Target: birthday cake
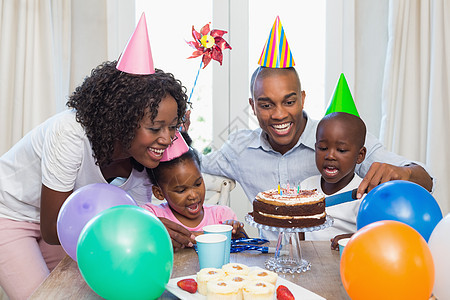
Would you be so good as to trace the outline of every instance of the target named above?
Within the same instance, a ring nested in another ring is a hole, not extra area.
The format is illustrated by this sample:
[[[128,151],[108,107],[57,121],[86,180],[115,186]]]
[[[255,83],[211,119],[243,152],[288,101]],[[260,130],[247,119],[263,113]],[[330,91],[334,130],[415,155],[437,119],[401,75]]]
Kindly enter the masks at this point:
[[[284,189],[282,190],[272,189],[258,194],[253,202],[253,217],[255,222],[266,225],[278,227],[309,227],[321,225],[326,221],[325,202],[325,195],[315,190],[306,190]]]

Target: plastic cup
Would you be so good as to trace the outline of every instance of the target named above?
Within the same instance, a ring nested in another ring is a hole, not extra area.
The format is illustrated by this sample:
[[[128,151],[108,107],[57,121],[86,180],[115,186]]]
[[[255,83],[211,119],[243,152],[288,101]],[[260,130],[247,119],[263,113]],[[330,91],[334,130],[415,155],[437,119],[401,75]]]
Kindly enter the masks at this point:
[[[199,260],[200,269],[207,268],[221,268],[224,263],[223,259],[225,250],[226,242],[226,236],[222,234],[204,234],[196,237],[197,248]]]
[[[345,247],[350,239],[351,238],[343,238],[338,241],[340,257],[341,258]]]
[[[230,257],[231,241],[232,231],[233,227],[231,225],[223,224],[215,224],[213,225],[209,225],[205,226],[202,228],[204,233],[207,234],[222,234],[226,236],[227,237],[224,256],[224,264],[228,264],[230,261]]]

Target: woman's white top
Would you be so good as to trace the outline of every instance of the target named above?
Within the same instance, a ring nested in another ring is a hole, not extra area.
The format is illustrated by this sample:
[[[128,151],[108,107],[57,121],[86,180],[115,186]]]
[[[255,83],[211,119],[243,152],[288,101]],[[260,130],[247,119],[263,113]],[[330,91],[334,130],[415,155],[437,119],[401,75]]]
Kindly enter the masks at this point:
[[[75,120],[75,110],[66,110],[50,118],[27,134],[22,139],[0,158],[0,216],[15,220],[39,223],[40,217],[40,200],[42,184],[55,191],[66,192],[77,189],[83,186],[94,183],[107,183],[94,159],[91,144],[81,124]],[[133,169],[129,177],[118,186],[130,194],[139,205],[151,200],[151,185],[145,171],[139,172]]]

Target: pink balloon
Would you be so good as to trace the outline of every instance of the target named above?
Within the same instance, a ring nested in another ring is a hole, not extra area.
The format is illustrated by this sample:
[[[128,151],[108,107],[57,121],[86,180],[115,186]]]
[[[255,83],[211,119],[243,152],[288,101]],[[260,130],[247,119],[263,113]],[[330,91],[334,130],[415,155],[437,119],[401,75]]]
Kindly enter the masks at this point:
[[[66,200],[63,204],[59,212],[57,222],[57,232],[60,243],[66,252],[72,259],[76,261],[76,249],[79,236],[86,223],[99,213],[111,207],[122,205],[137,205],[133,198],[122,189],[113,185],[102,183],[95,183],[83,187],[73,192]]]

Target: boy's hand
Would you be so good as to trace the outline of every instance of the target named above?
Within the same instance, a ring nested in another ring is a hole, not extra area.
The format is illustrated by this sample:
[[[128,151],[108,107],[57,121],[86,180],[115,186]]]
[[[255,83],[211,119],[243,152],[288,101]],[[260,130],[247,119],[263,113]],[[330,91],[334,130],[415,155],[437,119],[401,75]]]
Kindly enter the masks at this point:
[[[341,239],[346,238],[350,238],[353,234],[351,233],[349,234],[343,234],[335,236],[334,238],[330,240],[331,242],[331,249],[334,250],[339,250],[338,241]]]
[[[357,198],[360,199],[364,193],[369,192],[378,185],[385,182],[393,180],[404,180],[416,183],[420,185],[429,191],[431,191],[433,184],[432,178],[430,176],[422,167],[416,164],[412,164],[405,166],[396,166],[385,163],[374,162],[370,167],[368,172],[359,185],[357,192]]]
[[[241,237],[245,236],[241,233],[244,232],[245,232],[243,228],[244,227],[243,223],[240,222],[236,220],[227,220],[221,223],[224,224],[230,225],[233,227],[232,232],[233,239],[234,238]]]
[[[187,247],[192,247],[195,240],[195,236],[188,230],[184,227],[168,219],[162,217],[158,217],[162,222],[166,228],[171,238],[172,244],[175,251]]]
[[[374,162],[369,169],[366,175],[363,179],[358,188],[357,194],[357,198],[360,199],[365,191],[370,192],[374,188],[380,184],[388,181],[395,180],[409,180],[411,173],[410,169],[407,167],[400,167],[392,165],[386,163]]]

